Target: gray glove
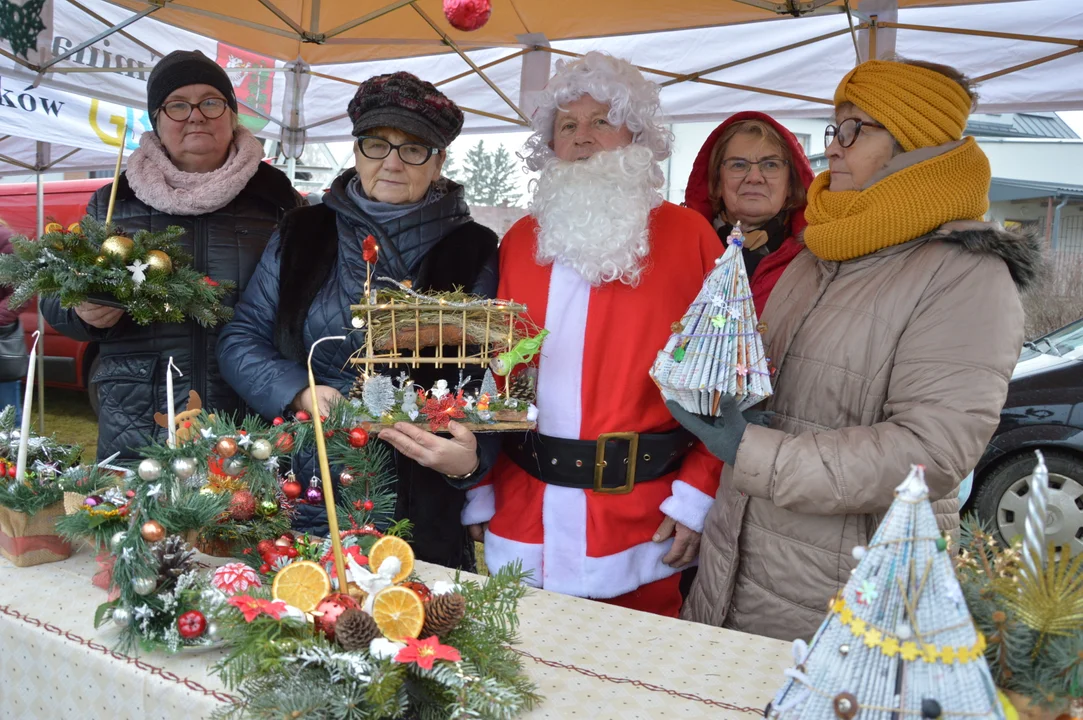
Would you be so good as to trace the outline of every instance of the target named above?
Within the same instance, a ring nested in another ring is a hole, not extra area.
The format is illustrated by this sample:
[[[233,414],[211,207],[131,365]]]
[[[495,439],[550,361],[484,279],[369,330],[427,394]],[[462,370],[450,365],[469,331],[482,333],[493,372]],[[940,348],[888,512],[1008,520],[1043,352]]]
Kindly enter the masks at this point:
[[[748,423],[738,408],[736,401],[731,397],[722,397],[720,404],[720,417],[706,417],[690,413],[674,401],[667,401],[666,405],[676,420],[685,428],[699,438],[710,452],[727,464],[733,465],[736,461],[737,451]],[[764,417],[756,417],[756,424],[763,424]]]

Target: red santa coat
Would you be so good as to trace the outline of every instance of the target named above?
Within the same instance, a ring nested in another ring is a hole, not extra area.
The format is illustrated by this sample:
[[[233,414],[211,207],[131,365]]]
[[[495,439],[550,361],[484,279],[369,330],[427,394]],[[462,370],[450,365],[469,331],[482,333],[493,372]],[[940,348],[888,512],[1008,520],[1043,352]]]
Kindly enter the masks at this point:
[[[677,427],[648,371],[671,332],[671,324],[683,316],[722,249],[714,230],[700,214],[667,202],[651,212],[649,223],[651,251],[640,285],[634,288],[618,282],[592,288],[579,274],[560,263],[541,267],[535,260],[537,224],[531,216],[517,222],[501,243],[499,296],[527,305],[531,321],[550,331],[538,359],[538,432],[555,437],[591,440],[606,432],[664,433]],[[654,543],[651,538],[666,514],[698,532],[717,491],[722,463],[697,442],[676,472],[636,486],[630,494],[610,495],[544,484],[503,455],[483,482],[469,492],[463,515],[464,524],[489,522],[485,543],[487,564],[492,570],[518,559],[533,573],[532,585],[580,597],[613,598],[680,571],[661,562],[673,541]]]

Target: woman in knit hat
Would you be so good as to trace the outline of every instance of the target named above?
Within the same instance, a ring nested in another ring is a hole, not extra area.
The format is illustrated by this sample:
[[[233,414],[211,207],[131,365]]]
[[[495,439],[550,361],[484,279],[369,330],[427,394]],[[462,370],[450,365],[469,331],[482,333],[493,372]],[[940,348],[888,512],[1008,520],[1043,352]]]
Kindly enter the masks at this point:
[[[219,366],[247,403],[266,418],[311,408],[306,366],[309,349],[321,336],[338,335],[351,326],[350,306],[362,298],[367,277],[363,243],[371,234],[380,250],[371,278],[391,278],[423,291],[449,291],[459,287],[490,298],[497,288],[497,236],[471,219],[461,186],[441,176],[447,147],[463,128],[463,114],[457,106],[431,84],[405,72],[373,77],[361,84],[348,108],[355,138],[355,166],[336,178],[321,204],[290,213],[271,242],[219,345]],[[397,501],[395,516],[414,522],[412,544],[419,559],[453,567],[473,567],[473,548],[459,519],[467,488],[487,472],[499,449],[495,436],[476,440],[470,432],[452,421],[448,439],[403,424],[380,435],[394,446]],[[347,359],[365,344],[364,332],[350,332],[346,341],[320,345],[312,357],[321,414],[346,395],[356,376]],[[424,366],[410,370],[411,380],[427,390],[441,378],[454,387],[460,378],[458,369]],[[301,505],[293,524],[298,530],[327,534],[327,519],[323,506]],[[306,481],[316,473],[311,459],[300,459],[298,477]]]
[[[704,528],[699,575],[683,612],[688,619],[783,639],[810,638],[822,621],[828,600],[845,585],[856,562],[852,551],[868,542],[912,464],[922,464],[942,531],[958,532],[958,484],[975,464],[996,427],[1023,338],[1023,314],[1018,292],[1034,279],[1040,258],[1036,241],[981,221],[988,208],[989,163],[972,137],[962,137],[973,100],[968,81],[953,69],[924,63],[876,61],[863,62],[841,81],[835,95],[835,123],[827,128],[829,169],[809,187],[803,250],[790,265],[771,294],[763,315],[767,353],[777,370],[773,396],[765,403],[770,425],[748,424],[732,402],[712,421],[671,406],[674,415],[726,463],[719,493]]]
[[[214,279],[232,281],[243,292],[274,229],[286,211],[303,202],[283,173],[263,162],[263,145],[239,123],[232,81],[223,69],[198,51],[176,51],[159,60],[147,82],[147,105],[155,132],[144,133],[116,184],[116,202],[112,220],[125,233],[179,226],[187,232],[179,239],[197,271]],[[68,310],[55,297],[42,299],[44,317],[56,330],[76,340],[96,342],[99,368],[88,381],[97,386],[99,404],[98,459],[120,453],[120,458],[137,458],[136,450],[156,439],[164,442],[166,430],[155,423],[154,414],[165,411],[165,371],[170,356],[184,374],[173,381],[182,411],[191,389],[197,391],[204,406],[225,413],[242,412],[242,404],[222,376],[215,360],[218,329],[207,329],[194,322],[138,326],[123,310],[87,302]],[[88,214],[104,222],[113,184],[101,188],[89,199]]]

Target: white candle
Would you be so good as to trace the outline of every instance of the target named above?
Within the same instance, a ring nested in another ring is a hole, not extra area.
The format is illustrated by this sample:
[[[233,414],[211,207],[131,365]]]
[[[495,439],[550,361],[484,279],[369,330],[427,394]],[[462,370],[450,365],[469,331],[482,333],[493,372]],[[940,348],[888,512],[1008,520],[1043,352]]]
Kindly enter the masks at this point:
[[[1037,458],[1037,464],[1032,474],[1029,485],[1028,501],[1024,529],[1023,560],[1033,579],[1037,580],[1044,571],[1047,558],[1046,522],[1049,486],[1048,471],[1041,451],[1035,451]]]
[[[176,431],[173,379],[174,369],[179,377],[184,375],[176,366],[172,356],[170,356],[167,367],[167,378],[166,382],[167,396],[167,428],[168,438],[167,443],[170,448],[176,447]]]
[[[30,431],[32,404],[35,376],[37,347],[40,331],[34,331],[33,336],[33,341],[28,360],[28,366],[22,413],[22,418],[17,459],[16,482],[23,482],[25,478],[28,443]]]

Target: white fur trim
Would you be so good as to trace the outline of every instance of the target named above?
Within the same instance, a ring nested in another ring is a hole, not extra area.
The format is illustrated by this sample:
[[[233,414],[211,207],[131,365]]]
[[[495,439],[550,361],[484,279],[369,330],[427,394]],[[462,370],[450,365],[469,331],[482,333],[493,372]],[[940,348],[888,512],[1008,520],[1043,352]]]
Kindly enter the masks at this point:
[[[541,434],[569,439],[580,439],[582,373],[587,317],[591,287],[577,272],[559,263],[553,263],[544,324],[550,333],[546,340],[539,363],[537,383],[538,429]]]
[[[472,488],[466,492],[466,502],[461,512],[461,522],[464,526],[489,522],[495,513],[495,496],[492,484],[487,484]]]
[[[485,561],[491,572],[519,559],[524,569],[534,572],[529,585],[574,596],[603,599],[613,598],[633,591],[642,586],[670,576],[684,569],[671,567],[663,563],[662,559],[672,546],[672,538],[660,543],[646,542],[612,555],[601,557],[586,557],[582,559],[583,574],[559,590],[546,582],[543,566],[543,545],[518,542],[487,532],[485,546]]]
[[[662,502],[660,509],[664,514],[689,528],[702,534],[705,519],[714,501],[713,497],[680,480],[676,480],[672,483],[671,496]]]
[[[586,574],[587,547],[587,503],[585,490],[548,485],[544,488],[543,507],[544,545],[543,556],[544,573],[542,586],[546,589],[565,594],[575,594]]]
[[[486,530],[485,537],[485,562],[490,572],[494,572],[506,565],[518,560],[522,561],[522,570],[532,572],[531,577],[526,580],[526,584],[536,587],[542,587],[542,544],[523,543],[496,535],[490,530]]]

